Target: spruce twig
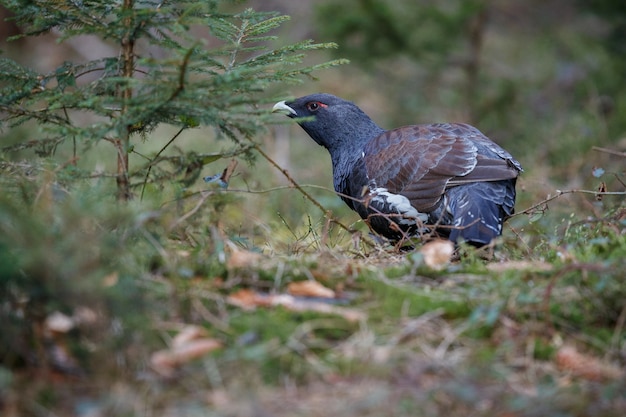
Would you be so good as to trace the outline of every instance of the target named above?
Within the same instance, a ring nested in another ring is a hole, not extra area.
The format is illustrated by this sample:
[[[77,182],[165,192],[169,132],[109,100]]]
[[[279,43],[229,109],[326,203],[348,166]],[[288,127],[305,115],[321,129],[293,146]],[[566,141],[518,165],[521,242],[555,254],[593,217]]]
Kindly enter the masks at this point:
[[[286,169],[283,168],[266,153],[261,148],[258,144],[254,144],[253,146],[256,151],[273,166],[282,173],[289,182],[308,200],[323,212],[325,217],[329,219],[332,223],[336,224],[352,235],[355,231],[342,223],[331,215],[331,211],[325,208],[309,193],[293,179]]]

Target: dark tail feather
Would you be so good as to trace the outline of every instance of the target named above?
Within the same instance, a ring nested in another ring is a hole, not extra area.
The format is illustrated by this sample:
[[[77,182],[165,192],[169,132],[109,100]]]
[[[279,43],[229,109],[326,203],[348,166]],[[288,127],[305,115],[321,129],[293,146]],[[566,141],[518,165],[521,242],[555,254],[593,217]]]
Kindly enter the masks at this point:
[[[454,228],[450,232],[449,239],[455,243],[461,239],[475,246],[480,247],[488,244],[502,233],[502,224],[506,216],[502,202],[512,189],[499,183],[478,183],[465,186],[450,189],[448,194],[450,211],[452,215]]]

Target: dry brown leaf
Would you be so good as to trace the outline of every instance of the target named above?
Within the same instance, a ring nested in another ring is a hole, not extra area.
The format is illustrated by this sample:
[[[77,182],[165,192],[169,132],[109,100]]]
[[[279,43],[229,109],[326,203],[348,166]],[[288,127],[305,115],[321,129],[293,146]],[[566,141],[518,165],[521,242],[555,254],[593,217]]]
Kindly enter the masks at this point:
[[[304,281],[292,282],[288,284],[287,289],[288,293],[294,296],[308,297],[331,298],[335,298],[335,292],[329,288],[325,287],[316,281],[308,280]]]
[[[429,267],[436,270],[440,270],[448,265],[454,252],[454,245],[451,241],[439,239],[428,242],[421,247],[420,252],[423,256],[425,264]]]
[[[349,321],[353,322],[362,320],[366,318],[366,314],[361,311],[353,309],[336,306],[325,302],[308,300],[302,300],[286,294],[276,295],[271,297],[272,305],[279,305],[291,311],[295,311],[299,312],[304,311],[311,311],[328,314],[338,315]]]
[[[227,296],[227,302],[231,304],[241,308],[250,310],[260,306],[268,306],[272,303],[268,295],[264,295],[250,289],[241,289]]]
[[[172,347],[179,347],[184,346],[193,340],[203,338],[208,335],[206,331],[203,327],[192,325],[186,325],[172,340]]]
[[[555,361],[558,368],[562,371],[570,372],[574,376],[594,381],[600,381],[610,379],[616,379],[621,377],[624,372],[620,369],[610,365],[592,356],[578,352],[573,346],[562,346],[556,354]]]
[[[230,295],[227,300],[230,304],[241,308],[250,310],[259,307],[281,306],[292,311],[312,311],[329,314],[339,315],[350,321],[358,321],[363,319],[367,316],[362,311],[336,306],[324,301],[311,300],[305,299],[299,299],[289,294],[280,294],[274,295],[258,293],[250,289],[241,289]]]
[[[172,346],[172,348],[158,351],[152,354],[150,360],[150,364],[155,371],[164,376],[172,376],[176,368],[193,360],[201,357],[213,351],[222,347],[222,343],[217,340],[211,338],[192,339],[182,345],[176,346]]]

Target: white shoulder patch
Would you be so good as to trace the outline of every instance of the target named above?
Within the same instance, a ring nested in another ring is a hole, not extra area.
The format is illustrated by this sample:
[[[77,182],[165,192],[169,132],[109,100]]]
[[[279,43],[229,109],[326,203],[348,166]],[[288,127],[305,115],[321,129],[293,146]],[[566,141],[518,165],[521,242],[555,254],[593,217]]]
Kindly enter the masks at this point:
[[[428,220],[428,215],[424,213],[421,213],[411,205],[410,201],[404,195],[390,193],[386,188],[380,187],[371,190],[371,194],[374,195],[372,201],[376,202],[382,205],[388,205],[393,210],[399,214],[400,214],[404,217],[397,222],[404,225],[414,225],[418,221],[425,224]]]

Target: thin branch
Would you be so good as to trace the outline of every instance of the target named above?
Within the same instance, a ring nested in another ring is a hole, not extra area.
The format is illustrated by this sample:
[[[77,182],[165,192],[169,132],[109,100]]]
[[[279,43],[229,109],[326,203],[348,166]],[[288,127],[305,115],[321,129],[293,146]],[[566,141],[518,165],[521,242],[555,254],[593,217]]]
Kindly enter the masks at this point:
[[[572,223],[567,227],[575,227],[580,225],[589,224],[601,223],[605,224],[609,224],[612,222],[617,222],[621,219],[626,215],[626,209],[624,208],[619,210],[613,215],[606,217],[600,218],[596,218],[586,219]]]
[[[606,153],[613,155],[624,157],[626,157],[626,152],[622,152],[606,148],[595,146],[594,146],[591,148],[595,151]]]
[[[169,231],[173,230],[177,226],[183,222],[196,213],[205,202],[208,198],[210,196],[214,194],[214,192],[210,191],[201,193],[201,197],[197,203],[190,211],[186,213],[171,224],[168,228]]]
[[[303,196],[311,202],[323,212],[325,217],[329,218],[331,222],[335,223],[346,231],[351,234],[355,232],[354,231],[330,215],[330,211],[326,209],[314,198],[297,183],[290,175],[287,170],[283,168],[276,162],[255,143],[252,147],[264,158],[273,166],[281,172],[285,177]],[[370,243],[366,241],[366,243]]]
[[[74,161],[76,161],[78,157],[77,156],[77,144],[76,135],[72,135],[72,154]],[[71,126],[70,117],[66,107],[64,106],[63,108],[63,112],[69,126],[70,124]],[[74,162],[74,165],[76,165],[76,162]]]
[[[151,172],[153,166],[153,162],[160,157],[160,156],[174,141],[186,128],[182,127],[158,152],[150,162],[147,169],[141,191],[140,197],[140,201],[142,201],[149,176]]]
[[[614,192],[602,192],[591,190],[574,189],[572,190],[556,190],[556,194],[549,197],[539,202],[524,210],[514,214],[509,217],[510,218],[518,216],[524,214],[531,214],[538,208],[545,205],[550,202],[564,195],[569,194],[592,194],[597,196],[600,195],[626,195],[626,191]]]
[[[179,74],[177,88],[173,92],[169,99],[166,102],[172,101],[174,99],[184,90],[185,82],[185,78],[188,65],[194,50],[197,44],[193,44],[186,53],[183,60]]]

